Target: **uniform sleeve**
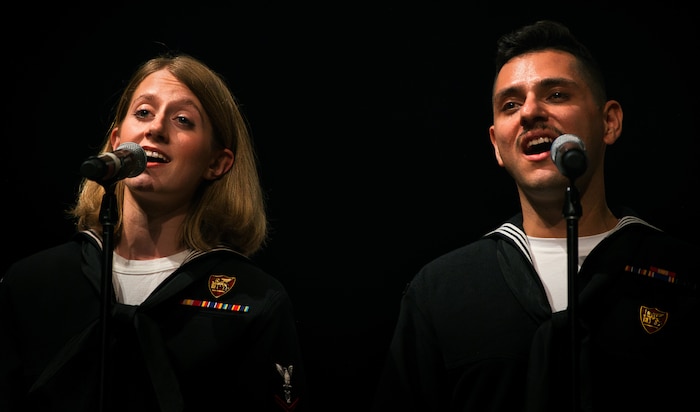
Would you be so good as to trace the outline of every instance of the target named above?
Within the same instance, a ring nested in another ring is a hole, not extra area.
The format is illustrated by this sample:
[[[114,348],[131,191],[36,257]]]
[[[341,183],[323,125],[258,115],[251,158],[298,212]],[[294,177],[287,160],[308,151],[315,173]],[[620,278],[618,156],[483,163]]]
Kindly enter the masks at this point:
[[[9,412],[18,411],[19,395],[24,392],[20,386],[22,381],[21,376],[21,369],[19,353],[14,343],[9,337],[18,336],[18,332],[13,324],[11,318],[11,314],[13,310],[10,300],[10,292],[7,284],[8,282],[7,277],[0,279],[0,410]]]
[[[309,411],[306,386],[306,379],[296,322],[290,297],[286,292],[280,292],[275,300],[275,304],[270,309],[269,320],[259,342],[269,344],[269,369],[271,376],[271,394],[273,401],[273,411],[289,411],[302,412]]]
[[[430,324],[428,314],[421,305],[421,293],[424,286],[418,276],[407,288],[401,300],[399,315],[382,372],[380,376],[371,411],[399,410],[404,411],[436,411],[441,409],[440,399],[444,402],[445,397],[440,395],[446,379],[444,364],[436,341],[436,337]]]

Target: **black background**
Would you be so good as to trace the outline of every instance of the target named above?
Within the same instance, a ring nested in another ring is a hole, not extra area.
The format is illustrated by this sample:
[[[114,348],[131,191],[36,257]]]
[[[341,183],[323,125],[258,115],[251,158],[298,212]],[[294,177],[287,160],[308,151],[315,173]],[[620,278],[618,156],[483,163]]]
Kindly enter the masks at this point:
[[[501,33],[543,17],[564,21],[596,52],[609,76],[609,95],[622,103],[625,117],[622,138],[608,150],[608,199],[631,206],[652,223],[697,244],[698,141],[698,31],[695,13],[666,1],[632,9],[609,2],[529,3],[516,7],[500,2],[445,5],[435,2],[329,2],[313,5],[258,1],[254,5],[144,2],[31,5],[19,4],[13,13],[6,11],[3,33],[5,63],[4,158],[2,164],[4,247],[3,271],[16,259],[65,240],[74,232],[63,212],[73,201],[80,180],[79,165],[100,148],[111,118],[111,109],[125,81],[140,62],[168,48],[198,56],[227,79],[252,128],[273,229],[269,245],[255,259],[286,285],[294,301],[314,404],[322,410],[366,410],[385,354],[405,284],[423,264],[442,253],[473,240],[518,210],[515,185],[497,165],[488,138],[494,43]]]

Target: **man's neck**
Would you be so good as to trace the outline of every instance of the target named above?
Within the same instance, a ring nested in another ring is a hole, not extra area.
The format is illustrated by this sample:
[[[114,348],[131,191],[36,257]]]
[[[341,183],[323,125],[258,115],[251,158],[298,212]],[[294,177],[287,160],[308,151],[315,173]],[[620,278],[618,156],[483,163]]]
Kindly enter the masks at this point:
[[[540,204],[534,205],[528,202],[521,202],[523,217],[523,227],[527,235],[535,237],[550,238],[567,238],[568,226],[568,220],[564,215],[564,201],[558,204]],[[598,198],[594,203],[581,201],[581,215],[577,217],[578,221],[578,236],[591,236],[606,232],[614,228],[618,220],[608,207],[605,198]]]

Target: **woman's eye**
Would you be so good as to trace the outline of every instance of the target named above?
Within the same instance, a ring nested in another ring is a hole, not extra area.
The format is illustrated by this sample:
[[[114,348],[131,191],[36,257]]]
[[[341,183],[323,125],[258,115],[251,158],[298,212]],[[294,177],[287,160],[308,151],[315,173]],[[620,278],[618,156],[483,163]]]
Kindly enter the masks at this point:
[[[149,113],[148,110],[142,109],[143,110],[138,110],[135,112],[135,116],[139,118],[143,118],[147,117]]]
[[[188,118],[183,116],[176,116],[175,119],[179,124],[186,126],[193,126],[193,122]]]

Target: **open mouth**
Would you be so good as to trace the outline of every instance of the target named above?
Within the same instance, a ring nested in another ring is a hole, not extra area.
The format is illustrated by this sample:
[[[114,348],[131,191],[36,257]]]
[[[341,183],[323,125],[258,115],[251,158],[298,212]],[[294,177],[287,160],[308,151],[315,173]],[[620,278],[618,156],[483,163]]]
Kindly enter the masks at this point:
[[[545,152],[550,151],[554,139],[547,137],[539,137],[528,141],[525,145],[524,152],[526,155],[530,155],[539,154]]]
[[[161,153],[150,150],[145,150],[145,151],[147,158],[147,162],[164,163],[168,163],[170,160],[162,154]]]

